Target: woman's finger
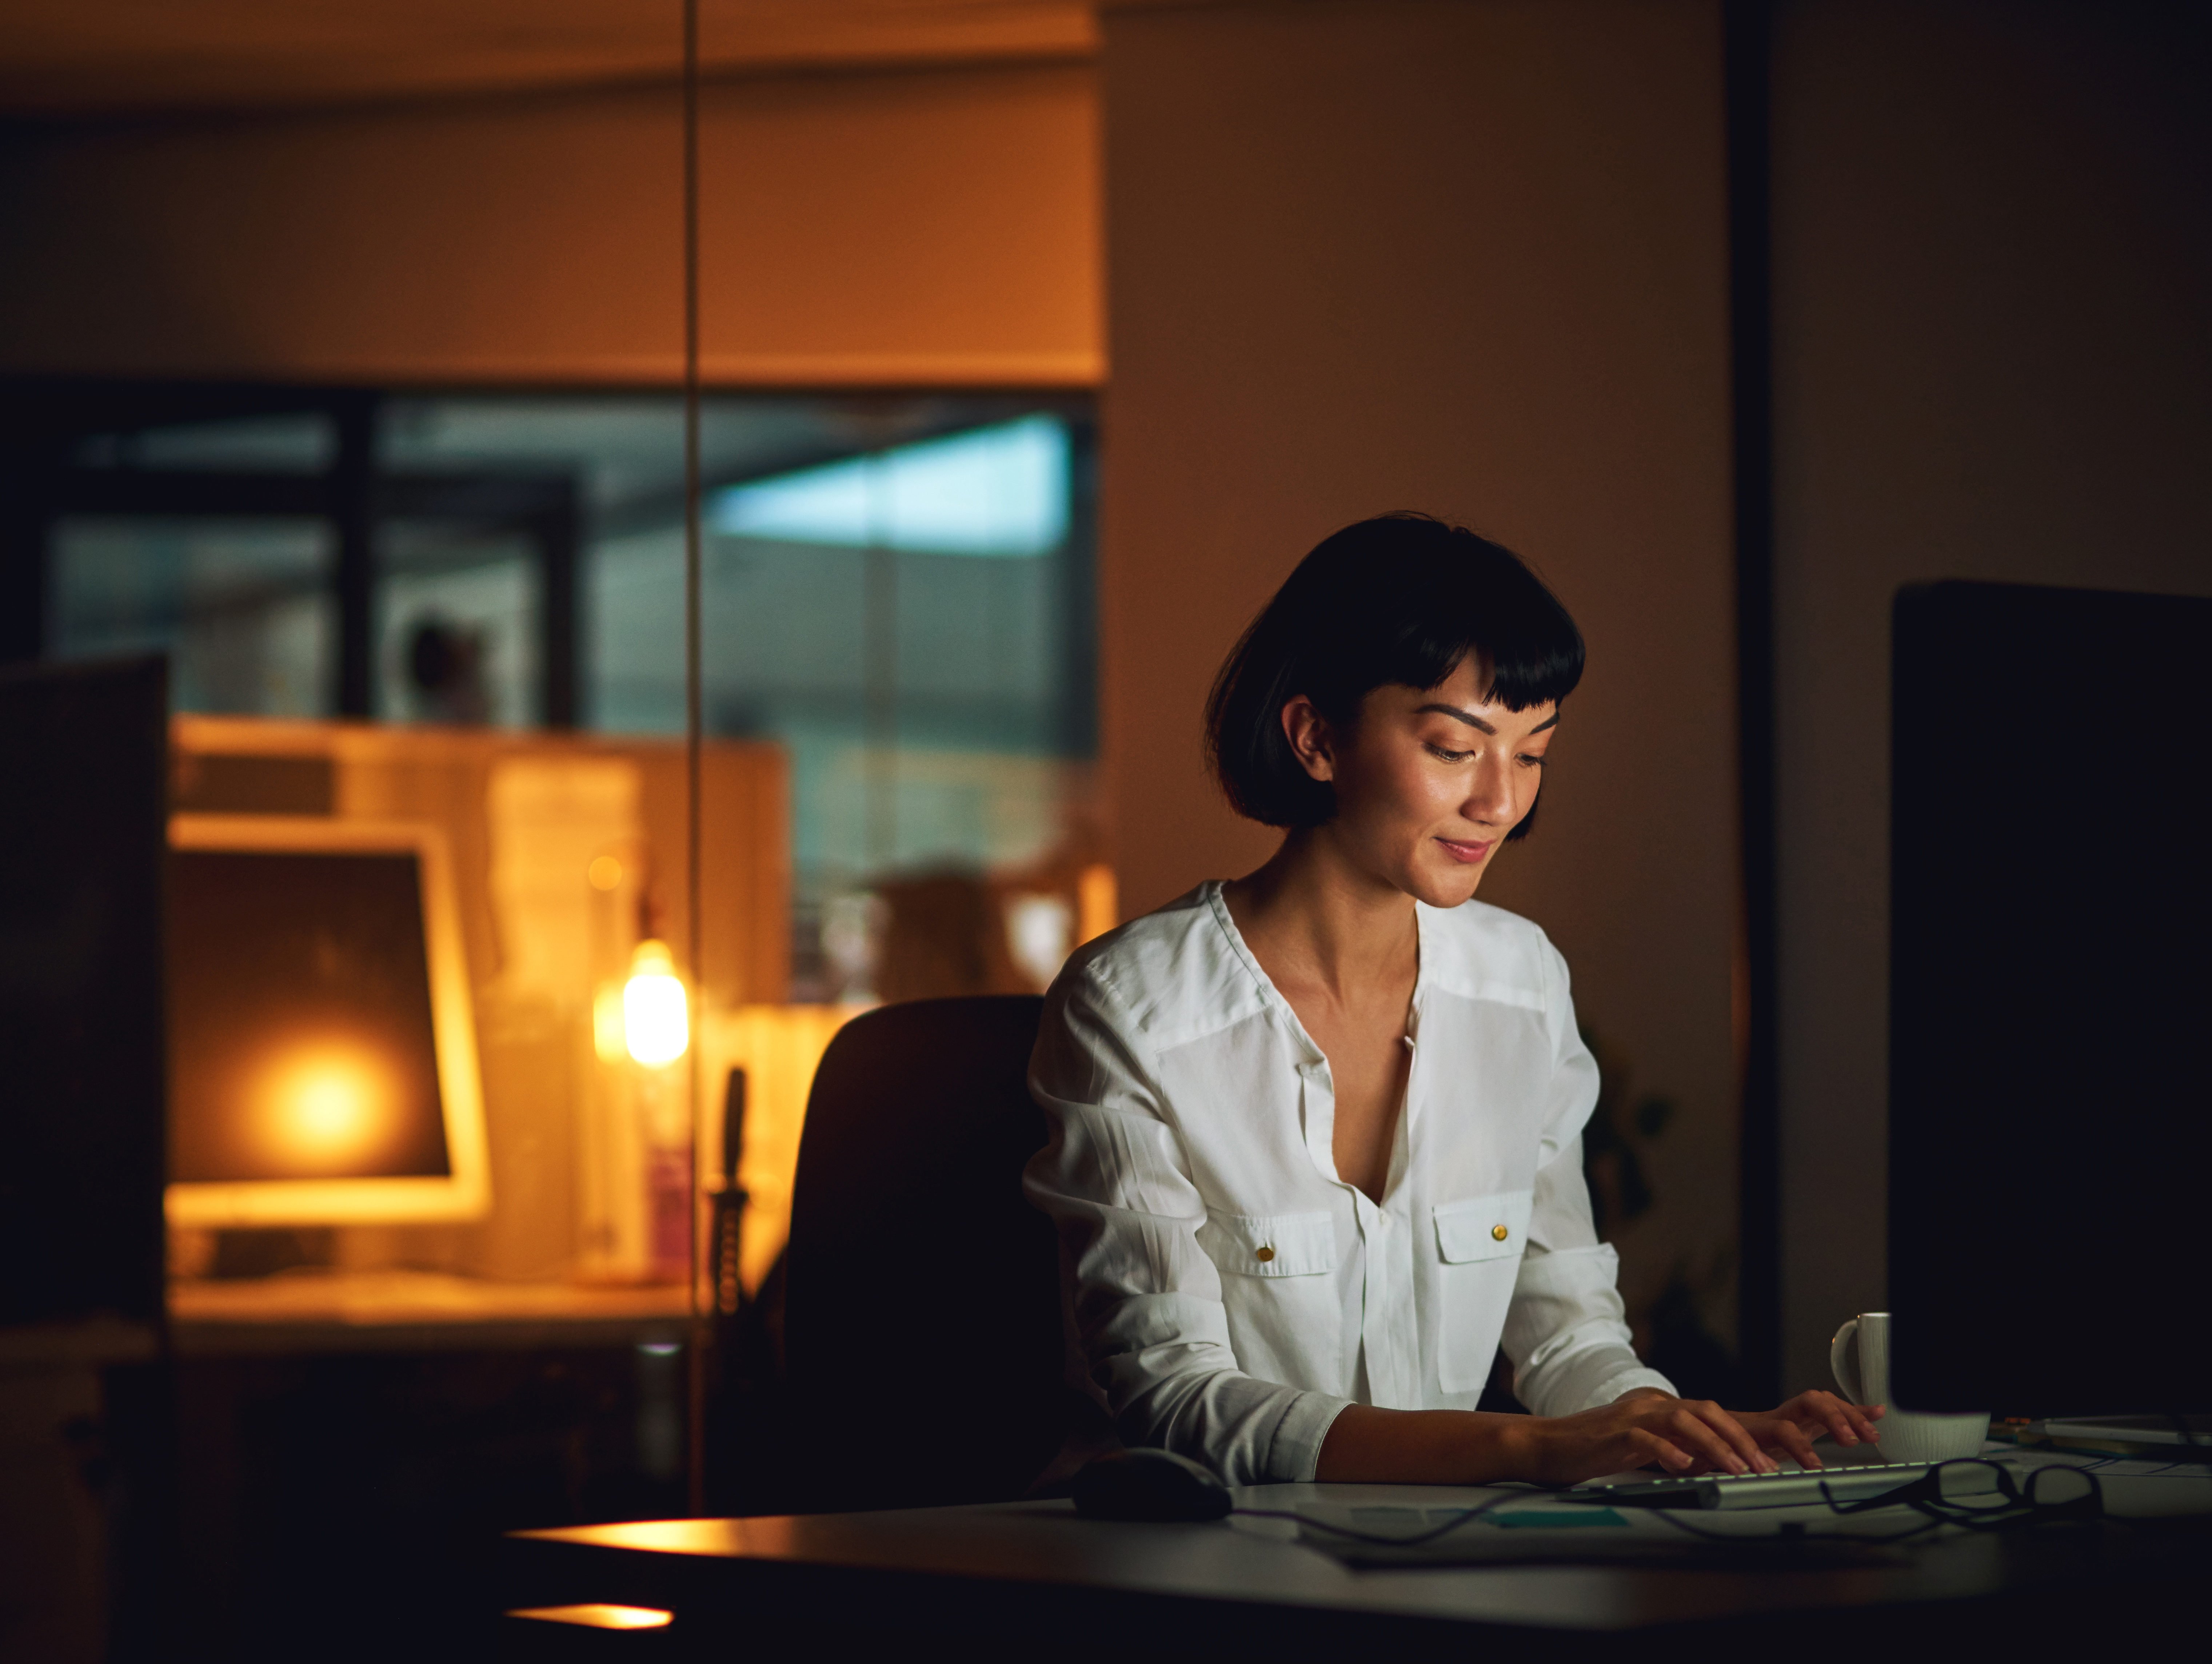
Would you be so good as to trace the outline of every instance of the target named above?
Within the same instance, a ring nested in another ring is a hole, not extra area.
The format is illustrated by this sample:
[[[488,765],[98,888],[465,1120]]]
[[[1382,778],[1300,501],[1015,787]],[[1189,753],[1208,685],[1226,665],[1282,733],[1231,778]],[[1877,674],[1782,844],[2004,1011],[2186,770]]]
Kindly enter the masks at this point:
[[[1790,1418],[1784,1416],[1770,1424],[1774,1442],[1802,1468],[1817,1468],[1824,1466],[1803,1429]]]
[[[1836,1408],[1836,1416],[1852,1431],[1850,1439],[1836,1433],[1836,1442],[1848,1442],[1851,1445],[1875,1445],[1882,1437],[1882,1429],[1874,1424],[1874,1417],[1881,1417],[1881,1410],[1875,1410],[1872,1417],[1861,1407],[1829,1393],[1829,1399]]]
[[[1687,1408],[1717,1432],[1751,1472],[1771,1471],[1774,1466],[1760,1448],[1758,1442],[1735,1416],[1714,1401],[1687,1401]]]
[[[1843,1403],[1832,1394],[1821,1392],[1805,1394],[1806,1408],[1839,1446],[1850,1447],[1862,1442],[1863,1438]]]
[[[1638,1466],[1657,1465],[1678,1474],[1696,1465],[1696,1458],[1662,1434],[1646,1426],[1632,1429],[1630,1435],[1638,1455]]]
[[[1778,1413],[1797,1423],[1808,1423],[1834,1439],[1838,1445],[1848,1447],[1861,1442],[1863,1435],[1857,1431],[1844,1403],[1833,1394],[1818,1390],[1803,1393],[1784,1405]]]
[[[1687,1402],[1680,1402],[1671,1407],[1662,1425],[1665,1436],[1705,1459],[1711,1466],[1735,1474],[1749,1471],[1752,1466],[1735,1452],[1723,1436],[1697,1413]]]

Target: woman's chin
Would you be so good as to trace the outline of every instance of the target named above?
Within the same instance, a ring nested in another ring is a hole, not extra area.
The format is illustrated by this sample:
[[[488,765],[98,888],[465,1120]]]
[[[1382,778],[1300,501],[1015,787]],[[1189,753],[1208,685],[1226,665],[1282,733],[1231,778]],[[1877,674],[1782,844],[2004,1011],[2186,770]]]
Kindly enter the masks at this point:
[[[1418,900],[1434,908],[1447,909],[1456,907],[1473,898],[1486,869],[1487,862],[1470,866],[1455,864],[1447,870],[1420,870],[1413,875],[1413,881],[1402,886]]]

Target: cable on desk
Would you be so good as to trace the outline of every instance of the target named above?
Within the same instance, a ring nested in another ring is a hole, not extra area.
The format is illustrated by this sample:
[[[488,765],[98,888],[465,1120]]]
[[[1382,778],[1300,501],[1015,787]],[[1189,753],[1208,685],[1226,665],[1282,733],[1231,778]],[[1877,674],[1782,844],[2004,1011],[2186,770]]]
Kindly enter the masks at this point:
[[[1934,1519],[1900,1532],[1878,1536],[1836,1532],[1819,1533],[1805,1530],[1798,1521],[1783,1522],[1774,1533],[1762,1535],[1712,1531],[1692,1525],[1671,1509],[1650,1510],[1663,1523],[1698,1539],[1736,1546],[1773,1542],[1847,1542],[1877,1546],[1903,1542],[1941,1528],[1947,1521]]]
[[[2102,1472],[2122,1461],[2141,1461],[2148,1464],[2152,1459],[2106,1454],[2079,1465],[2075,1471],[2088,1473]],[[2147,1474],[2118,1477],[2160,1477],[2172,1473],[2179,1469],[2197,1467],[2197,1464],[2178,1460],[2153,1465]]]
[[[1399,1537],[1370,1533],[1317,1519],[1295,1510],[1234,1508],[1231,1515],[1287,1520],[1360,1543],[1390,1547],[1415,1547],[1436,1541],[1505,1503],[1529,1501],[1532,1496],[1540,1496],[1543,1492],[1509,1493],[1490,1498],[1477,1505],[1461,1510],[1449,1521],[1409,1536]]]
[[[2027,1474],[2024,1490],[2008,1468],[1981,1457],[1942,1462],[1895,1490],[1854,1502],[1838,1502],[1822,1484],[1824,1506],[1838,1516],[1887,1508],[1907,1506],[1926,1516],[1923,1523],[1882,1536],[1788,1530],[1789,1521],[1772,1536],[1793,1540],[1845,1541],[1876,1545],[1902,1542],[1952,1525],[1978,1531],[2002,1531],[2025,1524],[2103,1515],[2102,1488],[2095,1473],[2081,1467],[2035,1468]],[[1391,1536],[1335,1524],[1296,1510],[1234,1508],[1232,1516],[1285,1520],[1360,1544],[1401,1548],[1420,1546],[1437,1540],[1500,1507],[1540,1497],[1545,1492],[1508,1492],[1457,1512],[1450,1521],[1408,1536]],[[1978,1505],[1951,1501],[1941,1493],[1943,1470],[1972,1465],[1989,1468],[1996,1476],[1999,1502]],[[1677,1509],[1650,1510],[1662,1521],[1699,1539],[1739,1545],[1773,1539],[1703,1529],[1679,1517]],[[2043,1476],[2055,1471],[2080,1475],[2089,1487],[2081,1496],[2046,1502],[2039,1494]]]

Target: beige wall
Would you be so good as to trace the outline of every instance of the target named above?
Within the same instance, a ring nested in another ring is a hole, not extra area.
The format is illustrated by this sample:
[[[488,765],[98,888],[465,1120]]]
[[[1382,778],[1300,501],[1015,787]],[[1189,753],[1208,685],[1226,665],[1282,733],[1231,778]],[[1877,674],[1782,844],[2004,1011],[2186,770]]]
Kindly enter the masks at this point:
[[[1659,1210],[1621,1236],[1632,1299],[1648,1294],[1681,1260],[1702,1277],[1735,1240],[1735,1094],[1730,990],[1736,894],[1724,200],[1717,8],[1611,0],[1367,3],[1109,12],[1103,57],[1113,378],[1104,413],[1102,586],[1105,766],[1126,912],[1152,907],[1203,878],[1248,869],[1272,848],[1272,835],[1231,818],[1200,770],[1199,709],[1211,675],[1238,631],[1309,546],[1352,518],[1402,506],[1459,517],[1525,552],[1553,582],[1588,633],[1591,669],[1567,710],[1538,835],[1506,853],[1485,895],[1537,918],[1572,966],[1580,1013],[1633,1064],[1638,1085],[1679,1098],[1684,1118],[1655,1149]],[[1724,1277],[1714,1318],[1732,1324]]]
[[[2212,168],[2203,48],[2168,14],[2112,6],[1799,0],[1781,9],[1775,92],[1778,722],[1785,1365],[1793,1386],[1826,1384],[1826,1338],[1844,1317],[1885,1301],[1889,605],[1900,583],[1952,576],[2212,594],[2212,214],[2203,186]],[[2094,782],[2053,777],[2046,820],[2022,832],[2054,840],[2054,882],[2096,883]],[[2053,698],[2104,698],[2124,689],[2124,667],[2053,666]]]
[[[11,247],[0,269],[0,369],[396,381],[667,380],[680,372],[680,147],[676,91],[650,88],[426,102],[342,113],[23,130],[0,149],[0,210]],[[751,383],[1088,383],[1100,374],[1095,82],[1087,64],[790,76],[709,85],[702,112],[703,351],[710,378]]]

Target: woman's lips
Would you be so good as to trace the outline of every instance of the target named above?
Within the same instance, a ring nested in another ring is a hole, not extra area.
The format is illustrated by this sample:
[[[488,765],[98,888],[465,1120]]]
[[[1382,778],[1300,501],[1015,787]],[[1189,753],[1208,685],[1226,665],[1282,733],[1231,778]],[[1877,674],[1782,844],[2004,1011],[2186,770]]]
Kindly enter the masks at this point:
[[[1492,842],[1458,841],[1439,838],[1436,841],[1439,843],[1451,858],[1464,864],[1478,864],[1486,857],[1493,846]]]

